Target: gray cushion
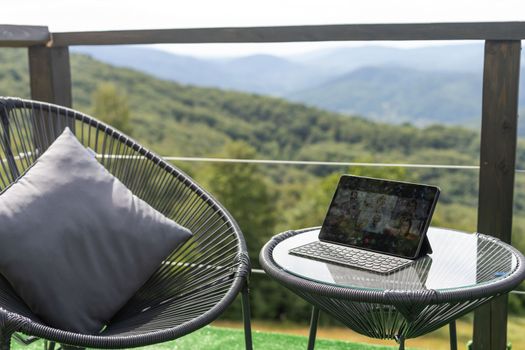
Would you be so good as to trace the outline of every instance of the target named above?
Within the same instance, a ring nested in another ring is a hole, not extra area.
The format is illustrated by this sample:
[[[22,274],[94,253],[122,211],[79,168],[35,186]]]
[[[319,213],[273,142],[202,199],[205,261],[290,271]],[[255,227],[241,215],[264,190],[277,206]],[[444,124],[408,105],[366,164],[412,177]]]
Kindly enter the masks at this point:
[[[94,334],[98,332],[148,279],[166,257],[191,236],[190,231],[167,218],[136,196],[111,174],[83,147],[70,130],[66,129],[62,134],[24,175],[0,194],[0,271],[35,314],[50,326],[69,331]]]

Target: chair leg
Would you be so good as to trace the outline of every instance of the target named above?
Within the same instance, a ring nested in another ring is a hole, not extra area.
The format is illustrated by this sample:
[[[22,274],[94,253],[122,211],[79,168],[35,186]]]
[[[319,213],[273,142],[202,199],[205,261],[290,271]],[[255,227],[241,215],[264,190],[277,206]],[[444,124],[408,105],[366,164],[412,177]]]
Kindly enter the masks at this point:
[[[249,296],[249,291],[248,282],[247,279],[242,289],[241,295],[242,303],[242,312],[244,324],[245,346],[246,350],[252,350],[253,348],[252,338],[251,325],[251,316]]]
[[[83,350],[86,348],[71,346],[62,344],[61,347],[62,350]]]
[[[0,350],[10,350],[11,346],[11,339],[12,333],[4,329],[0,329]]]
[[[319,317],[319,310],[316,306],[312,306],[312,310],[309,335],[308,344],[308,350],[314,350],[316,337],[317,330]]]
[[[399,343],[399,350],[405,350],[405,337],[401,336],[400,336],[397,342]]]
[[[449,323],[450,342],[450,349],[453,350],[457,350],[457,340],[456,323],[457,322],[453,321]]]
[[[44,343],[44,350],[55,350],[56,343],[52,341],[45,340]]]

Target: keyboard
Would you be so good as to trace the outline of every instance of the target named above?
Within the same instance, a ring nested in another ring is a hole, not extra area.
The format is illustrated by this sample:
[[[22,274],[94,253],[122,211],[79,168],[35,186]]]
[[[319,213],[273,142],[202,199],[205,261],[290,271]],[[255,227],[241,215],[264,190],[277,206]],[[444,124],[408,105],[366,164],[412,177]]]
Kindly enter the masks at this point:
[[[291,249],[288,253],[298,256],[345,266],[385,274],[393,272],[413,262],[413,260],[401,258],[340,245],[327,243],[319,241],[316,241],[311,243]]]

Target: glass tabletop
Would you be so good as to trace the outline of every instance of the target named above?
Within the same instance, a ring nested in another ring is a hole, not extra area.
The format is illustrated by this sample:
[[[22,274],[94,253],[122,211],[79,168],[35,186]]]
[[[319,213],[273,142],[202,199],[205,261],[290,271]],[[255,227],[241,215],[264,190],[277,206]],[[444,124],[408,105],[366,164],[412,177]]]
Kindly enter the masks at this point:
[[[465,233],[459,231],[430,227],[427,234],[433,253],[416,260],[404,268],[390,274],[380,274],[305,258],[288,254],[290,249],[318,240],[319,229],[315,229],[301,232],[286,239],[275,246],[272,257],[276,264],[289,273],[315,282],[357,289],[384,290],[417,290],[426,289],[441,290],[466,288],[476,285],[495,282],[513,273],[518,265],[517,256],[509,249],[507,245],[483,235]]]

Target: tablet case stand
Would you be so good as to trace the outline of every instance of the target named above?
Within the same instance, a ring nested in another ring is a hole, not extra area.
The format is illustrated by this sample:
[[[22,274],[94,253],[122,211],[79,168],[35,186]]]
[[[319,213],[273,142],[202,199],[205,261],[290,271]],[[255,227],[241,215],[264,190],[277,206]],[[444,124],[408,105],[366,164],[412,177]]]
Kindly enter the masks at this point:
[[[424,239],[421,246],[419,253],[416,259],[417,259],[432,253],[432,249],[429,241],[427,236],[425,235]]]

